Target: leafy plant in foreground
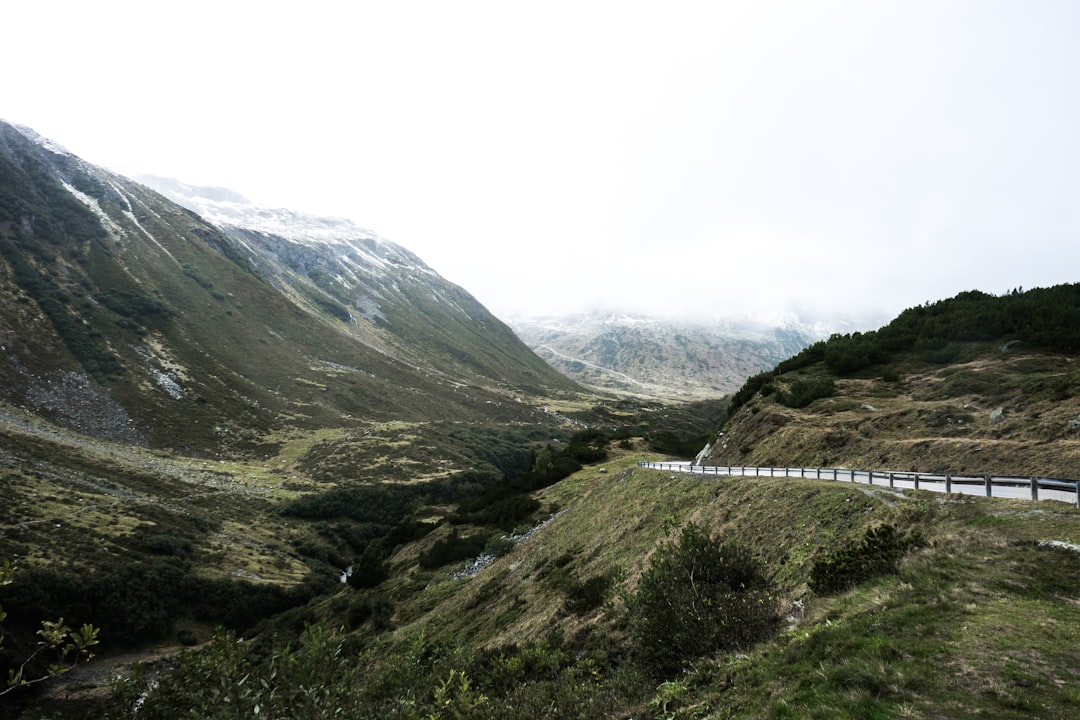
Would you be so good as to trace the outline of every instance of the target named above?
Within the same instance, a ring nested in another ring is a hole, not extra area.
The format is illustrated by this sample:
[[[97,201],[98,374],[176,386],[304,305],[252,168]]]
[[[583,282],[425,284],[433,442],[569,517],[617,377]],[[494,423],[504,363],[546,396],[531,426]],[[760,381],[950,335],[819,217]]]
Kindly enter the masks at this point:
[[[42,628],[35,633],[40,639],[29,656],[16,662],[16,666],[8,669],[6,682],[0,690],[0,697],[20,688],[39,683],[69,671],[81,662],[90,660],[94,655],[89,648],[97,644],[98,629],[87,623],[78,630],[72,630],[61,617],[58,621],[42,621]],[[0,585],[11,584],[14,571],[10,561],[6,560],[0,570]],[[0,606],[0,624],[7,618],[4,610]],[[6,637],[0,627],[0,647]],[[42,659],[46,664],[42,668]]]

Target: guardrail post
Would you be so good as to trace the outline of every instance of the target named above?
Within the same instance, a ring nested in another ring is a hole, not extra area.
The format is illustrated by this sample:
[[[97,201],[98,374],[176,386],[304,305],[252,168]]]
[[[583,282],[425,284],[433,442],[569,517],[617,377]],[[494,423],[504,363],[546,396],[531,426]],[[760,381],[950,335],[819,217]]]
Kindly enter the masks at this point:
[[[918,490],[919,488],[919,475],[918,473],[914,473],[914,489]]]
[[[890,472],[888,474],[888,481],[890,489],[895,487],[895,480],[894,473]]]
[[[992,479],[990,475],[985,475],[984,479],[985,481],[985,493],[986,497],[992,497]]]
[[[952,477],[951,473],[946,473],[945,482],[945,491],[947,494],[952,492]]]
[[[820,468],[816,468],[816,479],[820,480],[821,478],[821,468],[819,467]]]
[[[1038,485],[1037,478],[1033,476],[1030,478],[1031,488],[1031,498],[1034,502],[1038,500]]]
[[[1080,480],[1076,480],[1076,506],[1080,509]]]
[[[868,473],[868,484],[872,486],[873,484],[873,474],[874,474],[873,470],[869,470]]]

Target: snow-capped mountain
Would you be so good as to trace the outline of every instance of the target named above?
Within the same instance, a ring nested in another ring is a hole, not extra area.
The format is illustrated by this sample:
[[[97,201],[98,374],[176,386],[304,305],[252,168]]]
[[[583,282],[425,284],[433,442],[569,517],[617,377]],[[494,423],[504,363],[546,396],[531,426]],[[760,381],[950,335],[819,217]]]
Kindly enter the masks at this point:
[[[573,384],[541,360],[466,291],[444,279],[408,251],[346,221],[255,207],[231,191],[162,183],[181,206],[146,185],[89,164],[32,131],[0,122],[0,383],[0,400],[98,435],[196,450],[243,445],[280,424],[356,423],[375,418],[423,420],[480,416],[510,400],[515,413],[531,413],[518,399],[574,390]]]

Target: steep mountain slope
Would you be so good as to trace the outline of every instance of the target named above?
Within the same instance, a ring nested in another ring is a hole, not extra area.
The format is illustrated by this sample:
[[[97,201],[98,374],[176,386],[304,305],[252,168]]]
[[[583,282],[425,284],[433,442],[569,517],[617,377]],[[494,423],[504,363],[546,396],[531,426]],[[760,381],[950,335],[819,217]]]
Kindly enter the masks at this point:
[[[1080,343],[1080,285],[1066,285],[995,297],[979,293],[964,293],[952,299],[908,310],[888,325],[872,333],[839,336],[813,346],[769,371],[754,377],[735,395],[736,408],[706,462],[718,464],[833,466],[882,470],[1035,475],[1080,479],[1080,368],[1076,365]]]
[[[366,421],[464,419],[501,415],[508,420],[543,416],[536,407],[554,395],[574,393],[574,386],[539,360],[511,332],[464,291],[442,279],[412,254],[345,223],[263,212],[249,225],[215,226],[140,184],[86,163],[29,130],[0,123],[0,399],[89,434],[190,452],[218,452],[255,447],[272,428],[355,424]]]
[[[679,322],[622,314],[584,314],[570,317],[517,317],[508,320],[516,333],[547,362],[577,382],[594,387],[656,397],[683,400],[716,397],[733,392],[750,376],[769,368],[806,347],[814,338],[811,330],[795,327],[770,327],[732,323]]]
[[[570,384],[558,381],[533,354],[524,352],[517,337],[464,290],[444,280],[411,252],[343,219],[311,216],[291,210],[259,208],[235,192],[218,188],[195,187],[170,179],[142,175],[136,179],[214,224],[247,253],[257,270],[304,310],[322,316],[338,328],[394,358],[454,382],[472,381],[485,385],[497,380],[532,392],[546,391],[548,386],[569,390]]]

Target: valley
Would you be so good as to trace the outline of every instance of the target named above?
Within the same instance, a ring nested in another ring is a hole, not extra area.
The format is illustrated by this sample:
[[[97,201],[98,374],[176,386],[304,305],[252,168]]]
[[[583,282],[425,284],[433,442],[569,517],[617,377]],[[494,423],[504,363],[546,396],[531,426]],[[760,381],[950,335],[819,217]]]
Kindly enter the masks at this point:
[[[1065,285],[994,296],[975,291],[909,309],[877,331],[820,337],[803,327],[682,324],[617,314],[502,321],[407,250],[345,221],[256,207],[235,192],[146,177],[137,182],[89,164],[26,129],[0,123],[0,547],[0,663],[35,680],[0,688],[0,713],[17,718],[333,717],[417,718],[1067,717],[1080,699],[1080,509],[1065,503],[949,495],[803,478],[690,476],[645,465],[693,459],[716,465],[835,467],[1080,477],[1080,286]],[[55,649],[39,645],[43,621],[70,627]],[[87,627],[97,632],[91,660],[66,643]],[[119,668],[116,678],[81,668]],[[77,670],[49,678],[77,658]]]

